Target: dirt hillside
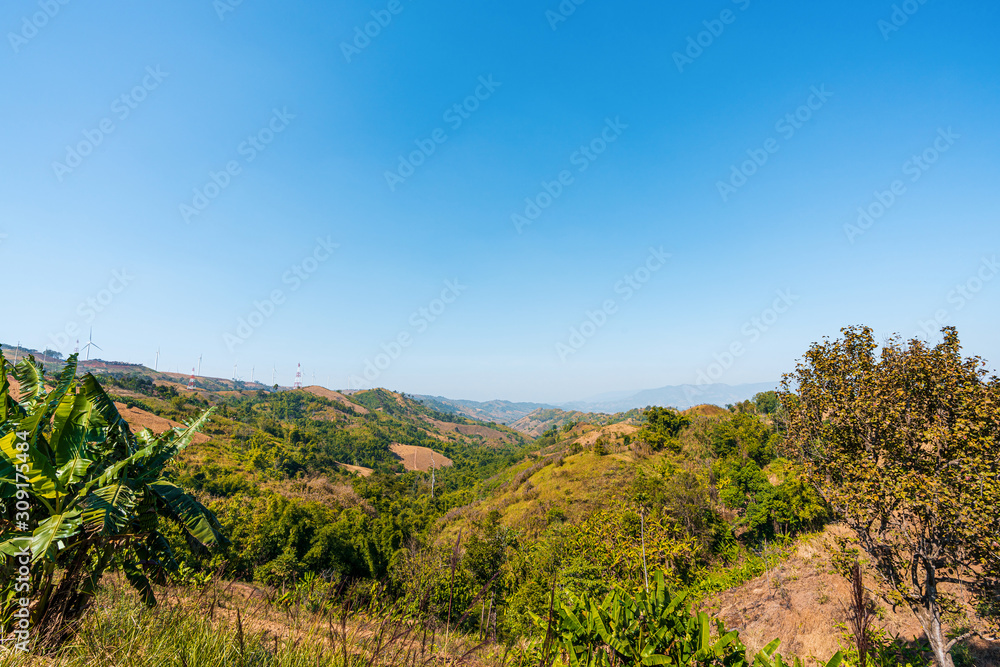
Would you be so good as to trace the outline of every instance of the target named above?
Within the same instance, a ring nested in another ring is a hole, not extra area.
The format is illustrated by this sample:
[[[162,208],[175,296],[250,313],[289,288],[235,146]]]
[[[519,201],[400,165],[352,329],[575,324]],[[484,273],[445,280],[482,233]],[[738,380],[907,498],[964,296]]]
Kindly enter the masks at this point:
[[[129,407],[122,403],[114,403],[121,415],[130,426],[133,432],[148,428],[156,434],[160,434],[171,428],[184,428],[183,424],[153,414],[135,407]],[[197,444],[209,441],[210,437],[202,433],[196,433],[191,442]]]
[[[845,646],[839,624],[846,623],[850,587],[847,578],[836,572],[830,561],[835,535],[850,536],[850,531],[842,526],[830,526],[821,534],[800,542],[797,551],[786,561],[769,572],[738,587],[709,597],[704,604],[704,610],[723,620],[728,628],[739,629],[741,641],[754,653],[775,638],[781,639],[780,653],[826,659]],[[875,597],[878,608],[877,627],[907,642],[913,642],[924,635],[921,627],[909,609],[901,606],[894,609],[882,599]],[[991,654],[988,644],[972,641],[977,666],[982,667],[1000,667],[1000,647],[996,647]],[[869,570],[865,575],[865,584],[870,590],[881,591],[881,586]]]
[[[304,387],[303,390],[316,396],[340,403],[351,408],[359,414],[368,414],[369,410],[363,406],[352,402],[341,393],[327,389],[324,387],[314,385],[312,386]]]
[[[422,471],[428,471],[433,467],[438,469],[451,466],[453,461],[441,454],[425,447],[406,445],[395,443],[390,446],[391,451],[401,458],[405,469],[409,471],[415,470]]]

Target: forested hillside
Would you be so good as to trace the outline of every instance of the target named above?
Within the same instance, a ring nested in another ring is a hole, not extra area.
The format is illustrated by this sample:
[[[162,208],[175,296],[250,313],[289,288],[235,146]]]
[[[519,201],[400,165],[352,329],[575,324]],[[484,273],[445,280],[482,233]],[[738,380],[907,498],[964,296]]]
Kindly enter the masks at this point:
[[[953,558],[980,558],[966,576],[980,577],[973,587],[941,575],[939,601],[923,599],[885,575],[896,565],[871,557],[871,539],[907,554],[902,532],[865,537],[864,512],[884,511],[865,490],[920,478],[928,489],[939,483],[921,467],[882,480],[882,468],[909,463],[853,464],[868,448],[893,446],[893,432],[914,426],[919,413],[887,418],[882,401],[898,396],[900,374],[938,373],[934,388],[958,381],[964,393],[947,394],[959,435],[941,443],[973,471],[936,487],[939,507],[983,506],[970,525],[994,526],[996,488],[982,476],[996,460],[995,380],[980,380],[974,361],[960,362],[956,338],[933,350],[899,347],[880,365],[871,360],[870,332],[847,330],[846,342],[814,347],[783,393],[767,392],[726,408],[704,404],[682,412],[654,406],[608,416],[540,409],[531,416],[538,438],[436,409],[408,396],[380,389],[344,394],[324,389],[191,391],[137,372],[77,376],[76,358],[48,369],[30,357],[12,367],[3,357],[0,491],[29,521],[4,519],[2,553],[11,558],[29,543],[52,564],[31,573],[35,587],[55,586],[47,573],[66,567],[60,587],[35,607],[47,645],[60,646],[67,630],[54,618],[76,618],[89,608],[102,574],[123,576],[149,604],[163,585],[182,598],[209,585],[245,587],[275,609],[342,619],[342,643],[349,623],[361,633],[353,640],[368,655],[381,655],[362,638],[367,618],[404,633],[431,631],[434,656],[465,646],[483,665],[497,662],[482,652],[503,648],[524,664],[615,650],[622,665],[646,651],[684,651],[688,643],[702,647],[705,664],[781,664],[772,637],[780,632],[791,652],[819,647],[823,665],[835,648],[857,657],[859,631],[841,625],[857,613],[907,636],[871,635],[868,649],[884,664],[925,664],[944,643],[922,643],[912,621],[930,603],[952,628],[982,633],[995,618],[990,530],[949,533]],[[955,665],[992,664],[988,648],[954,641],[949,649]],[[832,591],[862,591],[850,602],[824,608],[830,597],[792,583],[799,578]],[[869,420],[898,419],[878,441],[853,414],[869,409]],[[700,608],[746,626],[745,641],[721,625],[712,631]],[[10,594],[0,609],[0,622],[15,623],[18,601]],[[454,646],[433,642],[438,631],[460,638]],[[901,503],[921,493],[906,485],[896,492]],[[977,478],[983,498],[963,500]],[[849,366],[851,399],[838,384]],[[867,480],[844,484],[837,473]]]

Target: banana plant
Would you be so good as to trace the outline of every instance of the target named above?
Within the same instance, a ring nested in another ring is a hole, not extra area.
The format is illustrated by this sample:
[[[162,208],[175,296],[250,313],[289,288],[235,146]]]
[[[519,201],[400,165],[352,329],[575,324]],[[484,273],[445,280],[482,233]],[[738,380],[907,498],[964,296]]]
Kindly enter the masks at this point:
[[[57,641],[66,625],[85,611],[105,571],[116,564],[148,605],[156,604],[152,584],[165,584],[165,574],[178,568],[171,548],[159,530],[161,519],[177,524],[192,548],[208,549],[229,544],[216,517],[199,502],[164,476],[164,467],[187,446],[212,413],[208,410],[184,428],[173,428],[157,436],[147,429],[134,434],[92,374],[77,378],[77,354],[72,355],[49,388],[42,369],[32,355],[13,366],[0,354],[0,630],[8,630],[16,597],[12,595],[15,569],[28,563],[31,595],[31,625],[43,636]],[[18,398],[11,396],[8,374],[12,374],[20,385]]]
[[[799,657],[794,658],[793,662],[786,662],[782,655],[775,653],[780,643],[780,639],[775,639],[757,653],[754,660],[754,667],[806,667]],[[843,653],[839,651],[826,663],[825,667],[839,667],[843,661]]]
[[[776,652],[780,642],[777,638],[756,654],[752,662],[748,660],[746,647],[742,644],[735,629],[727,632],[722,621],[712,619],[704,612],[692,613],[685,592],[671,597],[662,571],[656,571],[649,592],[643,589],[633,594],[618,585],[600,602],[585,595],[578,596],[566,590],[563,594],[567,602],[553,606],[551,619],[533,615],[537,628],[545,634],[545,642],[539,637],[531,645],[533,664],[551,665],[559,652],[568,667],[586,667],[656,665],[678,667],[805,667],[798,657],[789,662]],[[839,667],[844,659],[839,651],[824,667]],[[550,639],[554,640],[557,651],[550,651]]]
[[[653,574],[650,590],[631,594],[617,586],[600,602],[585,595],[579,596],[566,592],[568,602],[555,608],[554,626],[558,644],[571,667],[595,667],[599,665],[642,665],[746,667],[745,647],[740,642],[736,631],[726,631],[721,621],[713,622],[706,613],[692,614],[685,594],[670,596],[662,570]],[[548,629],[548,621],[536,617],[537,627]]]

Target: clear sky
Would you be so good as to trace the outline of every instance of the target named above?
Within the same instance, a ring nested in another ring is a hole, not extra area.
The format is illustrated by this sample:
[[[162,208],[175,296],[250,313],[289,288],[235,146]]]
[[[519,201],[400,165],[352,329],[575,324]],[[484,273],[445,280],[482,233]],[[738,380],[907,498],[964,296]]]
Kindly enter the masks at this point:
[[[461,398],[566,401],[606,392],[687,383],[706,377],[730,384],[777,380],[811,344],[850,324],[869,324],[880,337],[957,325],[967,353],[1000,359],[998,331],[1000,186],[1000,5],[994,2],[771,2],[718,0],[706,3],[588,0],[488,3],[417,0],[327,2],[203,0],[149,3],[67,0],[9,0],[0,6],[0,134],[0,257],[6,278],[0,341],[70,351],[92,328],[103,358],[152,364],[159,348],[161,370],[188,372],[203,354],[202,374],[271,380],[290,385],[299,361],[308,380],[336,388],[362,384]]]

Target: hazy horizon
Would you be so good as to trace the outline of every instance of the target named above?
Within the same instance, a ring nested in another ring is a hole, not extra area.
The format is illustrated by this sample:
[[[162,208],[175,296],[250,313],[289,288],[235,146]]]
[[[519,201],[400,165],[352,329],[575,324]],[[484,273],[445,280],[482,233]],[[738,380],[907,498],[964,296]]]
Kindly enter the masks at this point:
[[[871,325],[878,338],[934,336],[943,325],[957,325],[966,354],[999,359],[997,262],[1000,165],[1000,45],[994,37],[1000,6],[855,1],[824,6],[727,0],[705,7],[549,0],[484,7],[465,3],[347,2],[337,5],[216,0],[158,6],[16,0],[1,7],[6,126],[0,166],[0,249],[17,315],[0,318],[0,341],[69,353],[92,332],[101,358],[135,362],[188,374],[202,358],[202,375],[271,378],[290,386],[299,362],[307,382],[335,388],[378,386],[447,398],[565,403],[601,394],[711,381],[732,385],[778,380],[812,344],[851,325]]]

